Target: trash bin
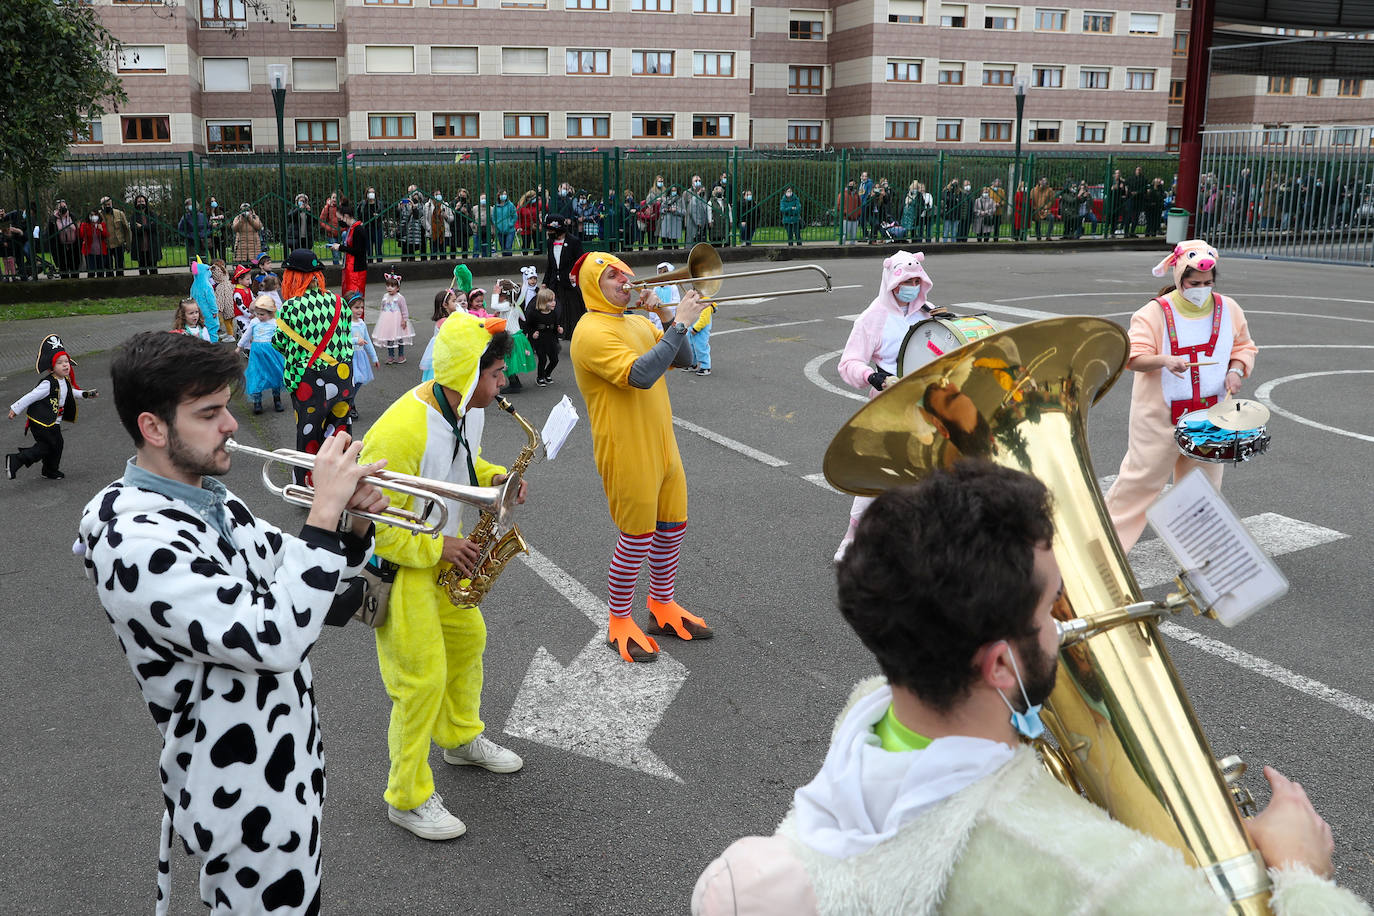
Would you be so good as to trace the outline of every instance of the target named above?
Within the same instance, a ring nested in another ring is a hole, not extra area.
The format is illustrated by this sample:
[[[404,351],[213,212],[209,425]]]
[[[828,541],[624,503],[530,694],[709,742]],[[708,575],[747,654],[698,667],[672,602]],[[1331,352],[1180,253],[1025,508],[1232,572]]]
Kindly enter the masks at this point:
[[[1170,208],[1167,212],[1166,241],[1170,244],[1177,244],[1185,240],[1187,236],[1190,214],[1188,210],[1177,208]]]

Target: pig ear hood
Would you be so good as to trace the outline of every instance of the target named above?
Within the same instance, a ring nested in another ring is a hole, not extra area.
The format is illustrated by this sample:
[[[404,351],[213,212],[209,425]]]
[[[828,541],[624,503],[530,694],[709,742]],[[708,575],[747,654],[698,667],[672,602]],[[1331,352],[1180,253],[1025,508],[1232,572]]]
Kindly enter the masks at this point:
[[[899,305],[893,292],[899,285],[912,278],[918,278],[920,282],[920,295],[907,307],[919,309],[924,306],[933,282],[923,268],[924,252],[898,251],[884,260],[881,287],[874,302],[883,304],[889,308],[900,311]]]
[[[1172,270],[1175,289],[1180,287],[1183,274],[1189,267],[1202,271],[1213,270],[1217,265],[1219,258],[1215,249],[1203,239],[1193,239],[1178,243],[1170,253],[1152,269],[1152,275],[1158,278],[1163,278]]]

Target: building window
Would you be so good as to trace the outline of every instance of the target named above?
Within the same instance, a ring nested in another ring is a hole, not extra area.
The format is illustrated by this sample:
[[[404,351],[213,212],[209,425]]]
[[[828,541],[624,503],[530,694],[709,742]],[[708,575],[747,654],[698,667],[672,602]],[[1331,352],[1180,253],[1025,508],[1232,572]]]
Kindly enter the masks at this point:
[[[967,24],[967,9],[966,5],[942,4],[941,9],[940,25],[944,28],[965,28]]]
[[[1271,145],[1281,145],[1285,146],[1289,143],[1290,131],[1286,125],[1280,124],[1267,124],[1263,126],[1265,131],[1264,138],[1264,143]]]
[[[336,26],[336,13],[333,0],[294,0],[290,7],[291,13],[290,29],[334,30]]]
[[[378,140],[415,139],[415,115],[411,114],[368,114],[368,121],[369,139]]]
[[[1362,79],[1341,79],[1338,85],[1337,95],[1340,97],[1353,97],[1357,98],[1362,95],[1363,83]]]
[[[1088,89],[1105,90],[1110,88],[1110,69],[1080,68],[1080,89]]]
[[[595,11],[609,11],[609,0],[565,0],[565,9],[570,10]]]
[[[1126,74],[1126,90],[1155,90],[1156,70],[1128,70]]]
[[[1313,126],[1305,126],[1300,133],[1300,145],[1309,146],[1316,144],[1318,129]]]
[[[888,0],[888,23],[919,24],[924,23],[924,0]]]
[[[735,10],[734,0],[693,0],[693,13],[708,14],[733,14]]]
[[[340,149],[339,134],[339,121],[335,119],[326,119],[304,120],[296,119],[296,151],[336,151]]]
[[[364,5],[391,6],[412,6],[412,0],[363,0]]]
[[[121,118],[121,135],[124,143],[170,143],[170,116],[135,116]]]
[[[1176,32],[1174,36],[1173,52],[1173,56],[1178,57],[1186,56],[1188,51],[1188,32]]]
[[[808,66],[788,66],[788,95],[821,95],[824,91],[824,68]]]
[[[415,49],[411,46],[364,46],[364,71],[369,74],[413,74],[415,70]]]
[[[1129,33],[1133,35],[1158,35],[1160,31],[1161,14],[1130,13],[1128,21]]]
[[[476,8],[476,0],[429,0],[430,6],[435,7],[461,7]]]
[[[915,118],[910,119],[888,118],[885,121],[885,139],[889,141],[919,141],[921,121]]]
[[[1166,134],[1166,151],[1173,152],[1178,152],[1181,147],[1181,139],[1182,127],[1168,127]]]
[[[1076,129],[1076,140],[1080,143],[1106,143],[1107,122],[1079,122]]]
[[[957,142],[962,140],[962,119],[954,119],[950,120],[936,120],[936,140],[940,142]]]
[[[1356,144],[1357,140],[1357,128],[1340,127],[1331,129],[1331,144],[1338,146],[1351,146]]]
[[[505,9],[519,9],[542,10],[547,9],[547,0],[501,0],[500,4],[500,8]]]
[[[508,113],[503,116],[503,137],[509,139],[548,138],[548,114],[514,114]]]
[[[568,139],[604,139],[610,137],[610,114],[585,115],[575,114],[568,114],[566,121],[566,131]]]
[[[566,75],[609,75],[609,50],[568,49],[566,53]]]
[[[693,52],[693,76],[712,77],[734,77],[734,52]]]
[[[980,142],[1011,142],[1013,133],[1012,121],[985,121],[980,121]]]
[[[1032,70],[1032,86],[1039,88],[1063,88],[1063,67],[1049,66],[1035,66]]]
[[[1184,104],[1185,88],[1185,80],[1181,79],[1171,79],[1169,87],[1168,105],[1179,106]]]
[[[205,92],[246,92],[250,90],[249,62],[248,58],[207,58],[202,58],[202,87]]]
[[[674,10],[674,4],[673,0],[631,0],[631,10],[636,11],[653,12],[672,13]]]
[[[144,74],[163,74],[167,72],[166,59],[166,48],[162,45],[123,45],[119,51],[117,68],[119,73]]]
[[[221,27],[232,26],[236,23],[246,23],[246,13],[245,0],[200,0],[201,23],[202,27]]]
[[[692,134],[694,139],[716,139],[729,138],[733,136],[733,117],[728,115],[693,115],[693,121]]]
[[[1308,96],[1317,97],[1322,95],[1323,81],[1319,78],[1310,78],[1308,81],[1308,88],[1307,92]]]
[[[297,92],[323,91],[336,92],[339,88],[336,58],[293,58],[291,63],[292,73],[292,91]]]
[[[987,86],[1012,86],[1015,81],[1015,68],[1008,66],[992,66],[983,68],[982,85]]]
[[[1060,121],[1032,121],[1030,127],[1028,141],[1035,143],[1056,143],[1060,141]]]
[[[632,52],[632,75],[655,75],[672,76],[674,72],[674,51],[647,51],[637,50]]]
[[[436,46],[431,48],[431,74],[478,74],[478,53],[476,47],[462,47]]]
[[[984,28],[990,30],[1017,30],[1017,9],[1013,7],[996,7],[990,6],[985,9]]]
[[[253,152],[251,123],[245,122],[206,122],[207,140],[206,150],[210,153],[230,153]]]
[[[1268,78],[1266,93],[1274,95],[1291,95],[1293,90],[1293,77],[1278,77],[1272,76]]]
[[[1148,144],[1150,141],[1152,124],[1147,123],[1125,123],[1123,127],[1122,143],[1127,144]]]
[[[549,51],[545,48],[501,48],[502,74],[513,75],[547,75],[548,70],[547,61]]]
[[[964,64],[960,62],[940,62],[938,73],[938,84],[943,85],[964,85]]]
[[[632,118],[632,137],[636,139],[670,139],[674,137],[674,117],[670,115],[646,115],[634,114]]]
[[[1192,0],[1175,0],[1177,10],[1191,10],[1192,6]]]
[[[1037,9],[1035,13],[1035,30],[1040,31],[1052,31],[1061,32],[1066,30],[1068,10],[1060,9]]]
[[[915,60],[901,60],[889,59],[886,63],[886,81],[893,82],[921,82],[922,68],[922,62]]]
[[[789,38],[795,40],[824,40],[824,14],[804,11],[792,11],[793,18],[789,18]]]
[[[810,149],[822,149],[822,142],[823,124],[818,121],[789,121],[787,127],[787,148]]]
[[[465,113],[445,114],[435,113],[433,117],[433,139],[476,139],[480,138],[479,121],[478,113]]]
[[[75,144],[82,145],[103,144],[103,126],[101,120],[87,120],[69,136],[70,141]]]
[[[1114,30],[1114,22],[1115,14],[1110,12],[1084,12],[1083,17],[1082,32],[1089,33],[1111,34]]]

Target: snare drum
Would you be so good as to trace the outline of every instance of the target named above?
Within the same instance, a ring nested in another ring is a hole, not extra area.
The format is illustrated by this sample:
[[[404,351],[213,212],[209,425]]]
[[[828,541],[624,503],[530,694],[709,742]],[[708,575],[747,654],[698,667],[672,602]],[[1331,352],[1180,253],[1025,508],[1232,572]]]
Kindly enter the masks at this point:
[[[1246,461],[1266,452],[1271,440],[1265,425],[1246,430],[1228,430],[1215,426],[1208,420],[1208,410],[1197,410],[1183,414],[1176,423],[1174,434],[1175,443],[1183,454],[1200,461],[1215,463],[1238,463]]]
[[[1000,330],[999,326],[985,314],[956,317],[934,317],[918,322],[909,329],[899,351],[897,362],[897,375],[903,376],[958,348],[987,337]]]

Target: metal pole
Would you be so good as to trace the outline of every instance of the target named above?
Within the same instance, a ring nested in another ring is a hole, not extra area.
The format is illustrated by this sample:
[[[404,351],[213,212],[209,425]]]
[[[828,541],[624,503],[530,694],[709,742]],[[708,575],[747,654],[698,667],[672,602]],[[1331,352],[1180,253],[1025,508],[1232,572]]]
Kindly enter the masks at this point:
[[[286,233],[290,218],[287,199],[284,159],[284,107],[286,90],[279,80],[277,85],[271,88],[275,111],[277,127],[277,153],[279,180],[279,199],[282,219],[279,229],[282,247],[282,261],[291,253],[286,249]]]
[[[1022,130],[1026,88],[1026,77],[1019,77],[1016,81],[1016,113],[1014,165],[1014,177],[1010,200],[1013,208],[1017,208],[1016,202],[1021,182],[1021,160]],[[1026,221],[1018,211],[1014,218],[1013,237],[1023,241]],[[1027,199],[1028,195],[1022,195],[1023,204]],[[1020,229],[1014,227],[1019,223]]]
[[[1174,207],[1189,210],[1191,215],[1188,236],[1193,237],[1195,233],[1202,149],[1201,132],[1205,122],[1209,61],[1214,19],[1214,0],[1194,0],[1191,14],[1185,84],[1184,110],[1181,130],[1178,186]]]

